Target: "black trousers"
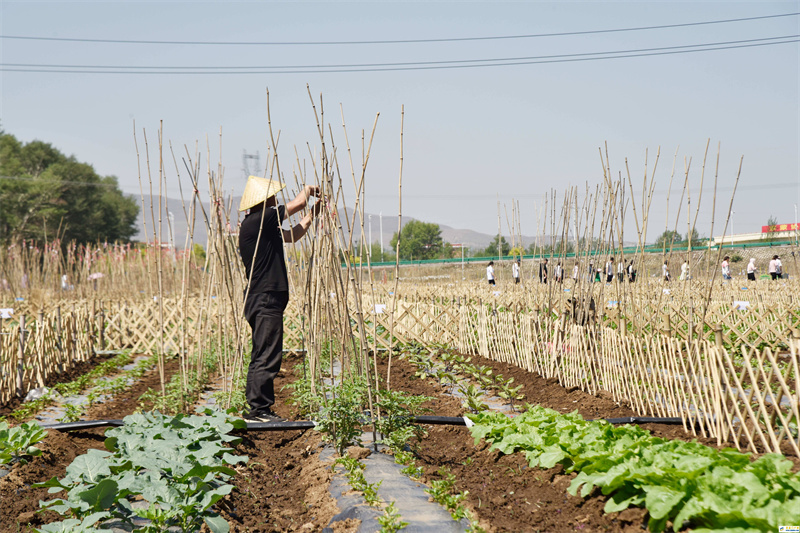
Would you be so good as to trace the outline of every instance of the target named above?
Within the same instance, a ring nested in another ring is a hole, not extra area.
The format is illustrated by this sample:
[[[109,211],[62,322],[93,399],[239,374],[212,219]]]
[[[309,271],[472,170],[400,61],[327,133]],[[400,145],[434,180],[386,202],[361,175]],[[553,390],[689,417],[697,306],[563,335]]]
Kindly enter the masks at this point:
[[[246,389],[246,397],[249,407],[249,413],[256,414],[268,411],[275,402],[274,379],[280,370],[283,350],[283,313],[288,303],[289,295],[288,291],[278,291],[248,295],[245,304],[245,316],[252,329],[252,352],[247,374]]]

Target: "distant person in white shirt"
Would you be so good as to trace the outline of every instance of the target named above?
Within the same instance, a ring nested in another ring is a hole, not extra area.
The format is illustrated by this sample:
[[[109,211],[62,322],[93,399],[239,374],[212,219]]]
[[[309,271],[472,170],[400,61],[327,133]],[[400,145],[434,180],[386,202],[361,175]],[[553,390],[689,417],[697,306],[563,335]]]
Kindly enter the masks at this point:
[[[665,260],[662,267],[662,272],[663,278],[665,282],[669,282],[670,280],[670,276],[668,266],[668,262],[669,261]]]
[[[512,275],[515,284],[519,284],[520,280],[520,262],[521,261],[517,260],[516,261],[512,263]]]
[[[729,256],[725,256],[721,265],[723,280],[731,280],[730,268],[729,261]]]
[[[774,255],[772,259],[769,263],[768,269],[768,273],[770,274],[772,280],[779,279],[781,276],[779,264],[781,263],[777,255]]]
[[[579,273],[579,264],[580,263],[576,262],[573,268],[572,277],[572,278],[577,284]]]
[[[687,259],[686,261],[684,261],[681,267],[681,273],[679,278],[682,282],[688,280],[689,276],[689,263]]]
[[[625,274],[625,264],[624,257],[620,259],[620,260],[617,264],[617,278],[619,282],[624,282]]]
[[[555,280],[558,284],[563,282],[563,270],[560,261],[558,261],[556,266],[555,273]]]
[[[605,266],[606,282],[608,283],[612,282],[614,274],[613,266],[614,264],[614,258],[610,257],[608,261],[606,262]]]
[[[488,280],[489,285],[496,285],[495,280],[493,265],[493,261],[490,261],[486,269],[487,280]]]
[[[750,281],[756,281],[756,279],[755,275],[757,271],[757,268],[755,264],[755,259],[751,258],[747,266],[747,279]]]

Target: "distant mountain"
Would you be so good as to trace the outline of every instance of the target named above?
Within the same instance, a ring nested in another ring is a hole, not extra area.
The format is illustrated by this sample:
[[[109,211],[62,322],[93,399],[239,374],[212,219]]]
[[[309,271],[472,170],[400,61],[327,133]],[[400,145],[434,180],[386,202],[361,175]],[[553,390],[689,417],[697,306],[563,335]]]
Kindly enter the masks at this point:
[[[190,213],[191,205],[185,205],[186,215],[179,199],[164,198],[162,202],[161,231],[161,242],[170,243],[170,225],[172,229],[172,240],[178,249],[185,247],[189,224],[186,219]],[[391,240],[397,229],[397,215],[364,214],[364,238],[368,241],[381,242],[381,223],[384,249],[389,249]],[[494,234],[487,234],[467,229],[458,229],[439,224],[443,240],[455,244],[463,244],[473,251],[486,248],[494,238]],[[153,225],[158,226],[159,214],[159,197],[153,197],[153,215],[151,215],[150,196],[144,196],[144,208],[139,217],[139,230],[133,239],[153,241]],[[196,206],[194,242],[206,245],[207,237],[200,202]],[[236,219],[240,197],[235,197],[226,201],[226,207],[230,204],[232,216]],[[523,246],[527,247],[531,243],[535,241],[535,237],[522,236]],[[356,241],[360,235],[360,221],[356,219]],[[415,218],[403,216],[403,225]],[[209,203],[204,203],[205,212],[210,215]],[[503,236],[510,245],[512,240],[507,234]],[[348,209],[348,215],[352,218],[352,210]],[[172,213],[171,220],[166,213]],[[147,232],[145,236],[145,225]]]

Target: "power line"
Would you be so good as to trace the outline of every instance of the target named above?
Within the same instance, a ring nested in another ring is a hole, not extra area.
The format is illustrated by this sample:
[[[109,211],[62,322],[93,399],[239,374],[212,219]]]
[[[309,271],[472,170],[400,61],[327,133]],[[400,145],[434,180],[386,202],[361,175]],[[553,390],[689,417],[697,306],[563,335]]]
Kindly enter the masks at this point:
[[[350,41],[273,41],[257,42],[235,41],[178,41],[156,40],[103,39],[7,35],[0,35],[0,39],[96,43],[117,44],[178,45],[198,45],[269,46],[350,45],[401,44],[501,40],[522,39],[612,33],[676,28],[751,21],[797,16],[800,12],[728,19],[659,25],[579,31],[516,35],[418,39],[378,40]]]
[[[401,66],[444,65],[452,64],[505,62],[599,56],[614,54],[637,53],[716,46],[773,41],[800,37],[800,34],[782,36],[696,44],[599,52],[497,58],[454,60],[402,62],[343,64],[316,65],[258,66],[183,66],[126,66],[63,64],[0,63],[1,67],[16,67],[58,69],[125,69],[136,70],[140,69],[167,70],[174,70],[178,71],[196,69],[229,71],[251,69],[306,69],[361,68]]]
[[[129,67],[125,66],[79,67],[75,69],[64,66],[56,66],[49,68],[43,65],[31,65],[36,68],[0,66],[0,71],[11,72],[47,73],[106,74],[184,74],[196,75],[279,74],[303,74],[433,70],[464,68],[472,68],[577,62],[670,55],[768,46],[800,42],[800,34],[743,41],[729,41],[729,43],[739,42],[744,44],[721,44],[688,45],[648,49],[638,49],[623,51],[595,52],[552,56],[536,56],[518,59],[512,58],[461,60],[446,61],[441,64],[434,62],[418,62],[375,64],[342,68],[333,66],[314,67],[296,66],[254,67],[235,67],[253,70],[211,70],[215,67],[189,67],[209,70],[170,70],[170,67]],[[77,70],[80,68],[129,69],[129,70]],[[134,68],[150,68],[163,70],[130,70]],[[292,69],[290,70],[270,70],[272,69]],[[187,67],[174,67],[182,69]],[[231,67],[219,67],[226,69]]]

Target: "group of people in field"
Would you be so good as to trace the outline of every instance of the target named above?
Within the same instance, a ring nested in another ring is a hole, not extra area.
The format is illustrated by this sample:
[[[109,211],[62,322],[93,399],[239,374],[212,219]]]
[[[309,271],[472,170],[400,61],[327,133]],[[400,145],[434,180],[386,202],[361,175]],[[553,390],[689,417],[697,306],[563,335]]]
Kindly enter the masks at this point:
[[[590,262],[588,266],[588,271],[585,279],[590,282],[601,282],[612,283],[615,279],[620,282],[636,282],[636,270],[632,259],[626,262],[623,260],[616,263],[612,255],[606,262],[604,266],[595,268],[594,263]],[[784,274],[781,261],[778,255],[774,255],[768,266],[768,273],[772,280],[782,279]],[[538,266],[538,282],[543,283],[549,283],[548,259],[544,257]],[[751,258],[746,268],[747,279],[755,282],[758,269],[755,258]],[[722,278],[727,281],[732,279],[729,255],[725,256],[721,264]],[[520,260],[516,259],[512,264],[512,278],[515,284],[519,284],[521,275]],[[494,268],[494,262],[490,261],[486,269],[486,277],[489,285],[496,285],[496,278]],[[554,283],[563,283],[564,277],[564,268],[559,260],[554,269]],[[688,259],[682,262],[679,280],[686,281],[690,279],[690,267]],[[671,281],[668,259],[662,264],[662,278],[666,283]],[[580,264],[577,260],[573,266],[571,278],[577,283],[581,273]]]
[[[768,265],[767,272],[772,280],[782,279],[784,275],[782,264],[779,255],[773,255],[773,256]],[[758,269],[755,258],[750,258],[746,268],[746,272],[747,280],[755,282]],[[730,280],[732,279],[729,261],[730,261],[730,257],[726,255],[721,265],[723,280]]]
[[[585,279],[589,282],[603,282],[610,283],[616,280],[622,282],[627,281],[633,283],[636,279],[636,271],[633,260],[615,262],[612,255],[603,267],[595,268],[594,262],[589,263]],[[548,259],[544,257],[538,266],[538,281],[545,284],[551,282]],[[564,283],[565,271],[560,259],[553,270],[553,282],[558,283]],[[521,279],[520,260],[516,259],[512,264],[512,278],[515,284],[519,284]],[[496,285],[496,277],[494,269],[494,262],[490,261],[486,268],[486,277],[489,285]],[[576,284],[579,280],[581,275],[580,262],[576,261],[573,266],[571,278]]]

